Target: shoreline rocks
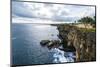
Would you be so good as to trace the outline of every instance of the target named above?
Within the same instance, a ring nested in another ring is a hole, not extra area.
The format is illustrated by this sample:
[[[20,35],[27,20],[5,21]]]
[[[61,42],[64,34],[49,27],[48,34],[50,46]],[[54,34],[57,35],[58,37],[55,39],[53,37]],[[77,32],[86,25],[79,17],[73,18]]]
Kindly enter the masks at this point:
[[[95,61],[96,59],[96,32],[92,32],[88,31],[90,32],[82,31],[81,30],[81,29],[71,25],[65,24],[62,24],[58,25],[54,25],[58,27],[57,28],[59,32],[58,36],[61,41],[57,40],[43,40],[39,43],[43,46],[47,46],[48,48],[49,49],[54,48],[58,48],[63,51],[68,52],[77,52],[75,53],[76,55],[76,61],[74,62],[78,62],[83,61],[81,62],[86,61]],[[59,46],[61,46],[64,48],[59,48]]]
[[[60,45],[60,41],[58,40],[43,40],[39,43],[43,46],[47,46],[49,49],[54,48],[58,48]]]

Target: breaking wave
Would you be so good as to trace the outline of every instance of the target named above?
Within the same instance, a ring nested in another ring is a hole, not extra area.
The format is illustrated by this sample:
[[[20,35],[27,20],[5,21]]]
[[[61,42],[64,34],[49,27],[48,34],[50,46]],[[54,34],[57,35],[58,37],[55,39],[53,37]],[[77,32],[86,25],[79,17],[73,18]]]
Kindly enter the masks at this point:
[[[74,56],[72,52],[65,53],[65,52],[57,48],[52,48],[50,51],[51,56],[50,54],[51,57],[52,55],[52,62],[55,63],[59,63],[70,62],[74,62]],[[64,55],[67,54],[67,56]]]

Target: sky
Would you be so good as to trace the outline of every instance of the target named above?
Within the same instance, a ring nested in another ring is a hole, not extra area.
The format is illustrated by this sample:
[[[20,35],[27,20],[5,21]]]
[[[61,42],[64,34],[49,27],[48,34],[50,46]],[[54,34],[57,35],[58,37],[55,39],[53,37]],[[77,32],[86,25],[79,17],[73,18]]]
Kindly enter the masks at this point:
[[[73,5],[57,4],[51,4],[43,3],[27,2],[22,2],[12,1],[12,22],[15,23],[48,23],[46,24],[51,23],[55,23],[53,24],[58,23],[71,23],[83,17],[88,16],[93,17],[95,14],[95,7],[93,6],[87,6]]]

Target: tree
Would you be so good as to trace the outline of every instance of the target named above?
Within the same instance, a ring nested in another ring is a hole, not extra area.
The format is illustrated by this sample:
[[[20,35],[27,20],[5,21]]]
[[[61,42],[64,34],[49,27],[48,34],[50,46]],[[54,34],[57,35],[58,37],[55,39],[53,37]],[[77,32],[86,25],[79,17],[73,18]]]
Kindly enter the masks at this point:
[[[86,17],[84,17],[77,21],[83,23],[85,26],[86,29],[88,25],[86,24],[91,24],[93,27],[95,24],[95,16],[93,16],[93,18],[88,16]]]
[[[79,21],[80,22],[89,24],[90,22],[90,24],[94,22],[94,20],[90,17],[86,16],[88,17],[84,17],[77,21]]]

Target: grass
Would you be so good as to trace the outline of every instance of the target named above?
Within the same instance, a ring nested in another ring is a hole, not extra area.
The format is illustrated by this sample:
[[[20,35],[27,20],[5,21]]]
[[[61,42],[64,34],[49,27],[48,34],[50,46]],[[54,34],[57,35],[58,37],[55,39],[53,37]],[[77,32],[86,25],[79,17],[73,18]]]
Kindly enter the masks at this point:
[[[83,32],[96,32],[96,28],[87,29],[85,28],[80,28],[79,30]]]

